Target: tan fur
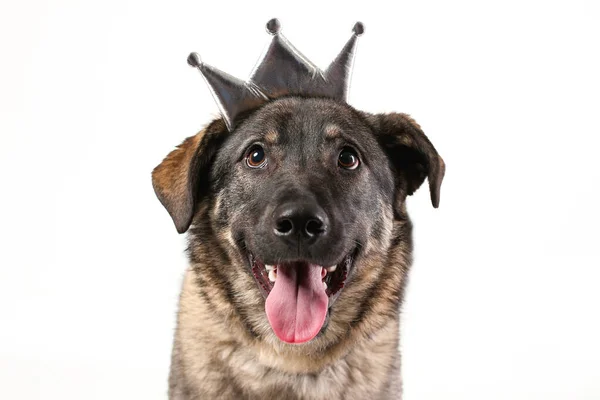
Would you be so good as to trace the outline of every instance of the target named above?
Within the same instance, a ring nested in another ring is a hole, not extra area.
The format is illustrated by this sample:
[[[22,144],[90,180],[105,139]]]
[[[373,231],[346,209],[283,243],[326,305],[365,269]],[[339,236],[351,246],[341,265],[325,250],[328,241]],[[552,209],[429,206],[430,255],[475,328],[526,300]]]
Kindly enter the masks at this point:
[[[183,287],[177,333],[175,341],[176,355],[174,360],[177,364],[173,372],[174,390],[172,398],[177,399],[177,392],[183,388],[181,379],[186,376],[186,399],[208,398],[213,399],[354,399],[358,400],[381,398],[390,398],[387,393],[399,393],[399,381],[389,387],[390,370],[398,371],[398,359],[396,355],[398,340],[398,320],[390,319],[369,339],[356,342],[352,349],[345,348],[342,354],[324,354],[329,362],[325,366],[323,361],[297,357],[282,363],[282,354],[278,354],[276,349],[264,344],[248,342],[239,338],[240,332],[233,326],[224,324],[220,316],[207,306],[198,293],[193,270],[188,270]],[[374,390],[379,391],[380,397],[373,397]],[[291,374],[279,369],[284,366]],[[297,372],[310,369],[315,372]]]
[[[387,216],[389,227],[385,243],[368,245],[368,261],[358,266],[352,280],[333,307],[327,335],[318,337],[308,344],[301,346],[283,344],[273,334],[264,315],[264,302],[251,277],[240,272],[240,265],[222,265],[222,255],[231,252],[225,231],[191,248],[192,258],[207,260],[192,265],[186,273],[181,295],[170,382],[172,399],[198,399],[202,398],[241,399],[398,399],[401,391],[398,348],[399,332],[396,288],[404,278],[409,260],[409,249],[404,241],[384,254],[384,248],[389,248],[392,237],[406,234],[406,222],[392,222],[390,209]],[[251,310],[246,316],[258,327],[259,339],[251,336],[227,294],[219,282],[228,281],[236,293],[244,295],[242,303]],[[195,230],[208,231],[210,223],[210,201],[201,205],[191,230],[192,237]],[[368,315],[359,317],[360,305],[366,301],[373,302]],[[373,297],[364,297],[374,285],[378,285]]]
[[[335,125],[331,124],[327,126],[326,126],[324,131],[325,137],[329,139],[333,139],[339,137],[340,137],[340,128]]]
[[[186,189],[188,169],[192,158],[205,132],[205,129],[194,136],[188,138],[175,150],[173,150],[153,172],[152,176],[153,182],[155,187],[159,187],[163,192],[165,197],[172,198],[179,197]]]
[[[274,144],[277,143],[278,139],[278,132],[272,129],[266,133],[264,137],[266,142],[270,144]]]

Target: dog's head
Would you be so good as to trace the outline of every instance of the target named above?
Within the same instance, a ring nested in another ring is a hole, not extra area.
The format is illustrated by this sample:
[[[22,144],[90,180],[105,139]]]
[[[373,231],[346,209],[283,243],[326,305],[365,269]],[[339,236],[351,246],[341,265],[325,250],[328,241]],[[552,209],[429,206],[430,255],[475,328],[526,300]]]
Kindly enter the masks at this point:
[[[184,233],[192,224],[190,252],[202,283],[221,281],[227,302],[231,303],[250,335],[276,343],[273,333],[283,342],[332,344],[348,334],[348,328],[358,327],[365,312],[389,313],[399,303],[410,250],[410,227],[404,205],[406,196],[412,194],[428,178],[433,206],[438,206],[445,164],[418,125],[405,114],[365,114],[343,103],[327,99],[288,97],[272,101],[243,118],[231,134],[219,119],[196,136],[189,138],[153,171],[153,183],[157,195],[172,217],[179,232]],[[381,295],[386,307],[376,302]]]

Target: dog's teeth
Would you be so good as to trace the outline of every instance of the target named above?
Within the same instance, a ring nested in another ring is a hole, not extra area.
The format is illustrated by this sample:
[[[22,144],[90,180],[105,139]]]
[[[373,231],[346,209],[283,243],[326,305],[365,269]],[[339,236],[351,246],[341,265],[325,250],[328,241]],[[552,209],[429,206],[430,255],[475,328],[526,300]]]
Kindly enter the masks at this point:
[[[334,265],[326,268],[328,272],[334,272],[336,270],[337,266],[338,265]]]
[[[268,274],[269,279],[271,282],[275,282],[276,278],[277,278],[277,274],[275,270],[270,270]]]
[[[272,265],[265,265],[266,270],[269,271],[275,270],[276,266]]]
[[[327,289],[327,285],[326,282],[323,282],[323,286],[325,290]]]

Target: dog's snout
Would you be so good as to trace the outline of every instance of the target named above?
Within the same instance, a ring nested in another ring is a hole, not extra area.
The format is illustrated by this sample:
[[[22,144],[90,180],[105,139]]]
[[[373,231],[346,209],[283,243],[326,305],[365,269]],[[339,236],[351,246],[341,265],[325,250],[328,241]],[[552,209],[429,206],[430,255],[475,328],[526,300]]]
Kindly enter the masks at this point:
[[[274,215],[274,232],[276,236],[290,240],[315,240],[327,234],[328,219],[326,214],[322,208],[315,204],[310,204],[297,201],[284,203],[276,209]]]

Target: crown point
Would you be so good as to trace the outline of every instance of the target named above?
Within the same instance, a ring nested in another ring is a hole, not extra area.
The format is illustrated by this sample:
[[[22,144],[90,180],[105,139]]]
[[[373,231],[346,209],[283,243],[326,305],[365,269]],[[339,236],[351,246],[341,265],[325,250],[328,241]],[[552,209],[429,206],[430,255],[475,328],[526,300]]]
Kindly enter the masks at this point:
[[[187,61],[187,63],[191,66],[196,68],[201,66],[202,65],[202,61],[198,53],[193,52],[188,56]]]
[[[354,32],[356,36],[361,36],[364,32],[364,24],[361,22],[356,22],[356,23],[353,28],[353,32]]]
[[[274,19],[269,20],[266,25],[266,29],[268,33],[274,35],[278,34],[281,28],[281,24],[277,18],[272,18]]]

